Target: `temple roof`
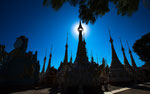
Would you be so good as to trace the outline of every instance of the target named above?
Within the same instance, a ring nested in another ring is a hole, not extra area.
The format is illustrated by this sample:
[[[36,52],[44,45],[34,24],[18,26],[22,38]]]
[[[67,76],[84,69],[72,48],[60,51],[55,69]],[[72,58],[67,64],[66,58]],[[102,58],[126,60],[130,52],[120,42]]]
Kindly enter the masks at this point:
[[[124,47],[123,47],[121,39],[120,38],[121,47],[123,54],[124,59],[124,63],[125,67],[131,68],[131,67],[127,59],[124,51]]]
[[[109,67],[114,68],[122,68],[123,66],[118,58],[118,57],[114,48],[113,41],[112,37],[111,36],[110,31],[109,29],[110,39],[111,46],[112,52],[112,57],[111,66]]]

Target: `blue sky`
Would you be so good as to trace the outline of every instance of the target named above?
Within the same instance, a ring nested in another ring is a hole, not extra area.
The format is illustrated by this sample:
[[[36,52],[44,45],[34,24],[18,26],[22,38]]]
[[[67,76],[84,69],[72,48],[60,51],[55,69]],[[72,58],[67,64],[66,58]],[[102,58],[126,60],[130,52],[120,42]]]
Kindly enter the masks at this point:
[[[47,58],[46,66],[48,62],[51,45],[53,45],[52,58],[52,64],[55,68],[59,68],[60,63],[64,58],[66,38],[68,31],[69,43],[68,41],[69,47],[69,58],[72,50],[73,59],[74,61],[76,54],[78,42],[78,38],[76,38],[73,32],[72,28],[75,23],[79,22],[78,13],[78,8],[70,6],[68,3],[65,3],[61,9],[55,12],[51,7],[45,7],[41,4],[43,0],[1,0],[0,5],[0,44],[6,44],[6,51],[9,52],[13,50],[13,45],[17,37],[21,35],[25,35],[29,39],[27,52],[31,51],[35,52],[37,49],[38,53],[38,59],[40,62],[41,67],[42,67],[46,49],[48,50],[46,54]],[[132,17],[122,16],[117,15],[117,11],[114,6],[110,3],[110,12],[101,18],[98,18],[94,25],[90,24],[88,25],[89,29],[88,31],[89,33],[86,39],[87,46],[87,51],[90,61],[91,50],[96,62],[98,56],[99,61],[102,61],[102,58],[105,57],[109,65],[111,61],[111,48],[109,40],[108,27],[110,28],[112,36],[114,40],[114,44],[118,57],[123,64],[123,56],[119,39],[121,37],[125,51],[127,57],[131,65],[130,55],[129,57],[128,48],[126,43],[126,39],[128,41],[131,49],[133,45],[137,39],[141,38],[141,36],[150,32],[150,10],[144,8],[143,4],[140,2],[139,10],[135,13],[134,13]],[[134,52],[133,56],[138,66],[140,66],[144,64]]]

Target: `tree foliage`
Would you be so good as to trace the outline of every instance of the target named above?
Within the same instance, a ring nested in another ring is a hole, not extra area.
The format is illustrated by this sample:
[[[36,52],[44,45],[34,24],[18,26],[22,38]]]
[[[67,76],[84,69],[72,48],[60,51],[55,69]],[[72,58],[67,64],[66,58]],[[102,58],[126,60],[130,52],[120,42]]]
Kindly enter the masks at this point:
[[[134,52],[138,54],[141,60],[146,62],[150,62],[150,33],[147,34],[143,36],[142,37],[141,39],[137,40],[136,41],[133,46],[133,48]]]
[[[44,6],[48,6],[50,5],[56,10],[58,10],[65,2],[69,2],[69,4],[75,7],[75,6],[79,7],[79,18],[84,22],[88,24],[89,22],[93,24],[94,24],[95,20],[96,22],[97,17],[101,17],[105,15],[106,13],[110,11],[110,10],[109,6],[110,2],[114,4],[117,10],[117,14],[119,15],[126,16],[124,15],[130,16],[135,12],[138,10],[139,2],[141,0],[44,0],[43,3]]]

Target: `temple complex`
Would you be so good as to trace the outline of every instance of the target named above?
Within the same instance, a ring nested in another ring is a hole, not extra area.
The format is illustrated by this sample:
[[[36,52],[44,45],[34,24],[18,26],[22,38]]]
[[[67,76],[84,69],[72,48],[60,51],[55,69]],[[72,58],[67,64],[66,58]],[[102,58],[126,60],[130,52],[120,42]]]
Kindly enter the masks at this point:
[[[0,45],[0,86],[31,86],[37,84],[42,87],[42,86],[57,87],[58,91],[65,94],[72,94],[73,91],[76,94],[98,94],[96,93],[103,91],[102,86],[104,86],[106,91],[108,90],[108,84],[136,83],[145,81],[149,81],[150,77],[149,75],[150,71],[150,64],[147,63],[141,67],[137,67],[130,48],[129,47],[128,43],[127,43],[131,60],[131,66],[126,56],[124,47],[123,46],[121,39],[120,40],[123,59],[123,62],[121,63],[118,57],[114,47],[113,40],[110,33],[110,29],[109,31],[111,48],[111,55],[112,55],[110,68],[106,63],[106,61],[104,57],[100,65],[97,58],[97,62],[94,61],[94,57],[91,53],[91,61],[89,61],[89,57],[87,55],[86,43],[85,39],[83,35],[84,28],[82,26],[81,20],[78,28],[79,36],[78,40],[78,45],[75,59],[73,62],[72,57],[72,52],[71,55],[70,60],[68,60],[68,33],[67,36],[65,48],[65,53],[63,61],[60,64],[59,68],[57,69],[52,66],[52,46],[51,49],[49,57],[49,60],[47,60],[46,55],[46,53],[43,62],[41,73],[40,71],[39,73],[40,67],[39,62],[37,59],[37,50],[34,54],[31,51],[27,52],[26,51],[28,43],[28,39],[24,36],[22,36],[18,37],[14,45],[14,49],[9,53],[5,51],[5,47],[4,45]],[[48,61],[48,64],[45,63]]]
[[[45,69],[46,56],[44,59],[43,69],[42,69],[41,73],[42,81],[45,81],[45,83],[53,85],[58,87],[58,89],[60,92],[67,93],[70,91],[82,94],[88,92],[85,90],[91,90],[97,92],[102,90],[102,86],[104,85],[107,86],[109,82],[109,84],[133,83],[134,82],[141,81],[146,78],[144,78],[146,73],[145,72],[145,67],[143,68],[139,68],[137,67],[133,57],[130,48],[129,51],[131,57],[131,61],[132,65],[130,65],[128,60],[127,59],[123,45],[121,40],[120,39],[122,53],[123,55],[124,60],[123,63],[121,63],[118,57],[113,44],[113,40],[109,30],[110,39],[112,54],[112,58],[110,67],[107,65],[105,59],[103,58],[102,63],[103,64],[99,65],[97,60],[97,62],[94,61],[94,58],[92,54],[91,57],[91,61],[88,60],[88,56],[87,55],[85,38],[83,37],[83,33],[84,27],[83,29],[82,25],[80,21],[78,29],[79,35],[79,39],[76,57],[74,63],[72,60],[72,55],[71,53],[70,61],[68,61],[68,34],[67,36],[65,48],[65,52],[64,59],[60,64],[58,70],[53,67],[49,66],[51,65],[51,59],[52,55],[50,52],[50,56],[48,66],[46,72],[44,71]],[[52,83],[48,83],[49,81],[54,82]],[[45,79],[50,79],[52,80],[47,80]],[[108,90],[108,88],[104,89],[107,90]],[[49,69],[49,73],[48,71]]]

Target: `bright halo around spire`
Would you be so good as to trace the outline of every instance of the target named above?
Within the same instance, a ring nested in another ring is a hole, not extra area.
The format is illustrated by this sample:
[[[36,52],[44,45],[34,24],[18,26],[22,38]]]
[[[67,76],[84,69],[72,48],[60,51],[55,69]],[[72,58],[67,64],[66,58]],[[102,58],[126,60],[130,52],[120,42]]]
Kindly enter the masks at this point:
[[[72,34],[76,37],[78,37],[79,33],[78,29],[79,25],[79,22],[75,22],[77,23],[73,24],[72,29]],[[83,32],[83,36],[87,37],[89,33],[89,26],[83,23],[82,22]]]

